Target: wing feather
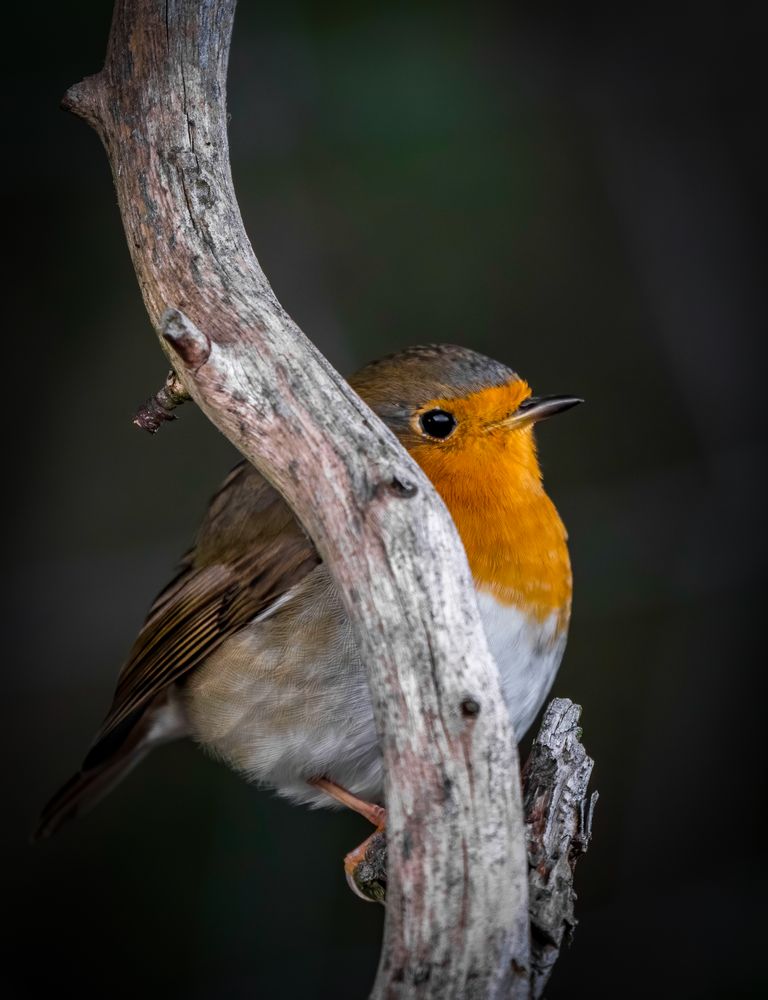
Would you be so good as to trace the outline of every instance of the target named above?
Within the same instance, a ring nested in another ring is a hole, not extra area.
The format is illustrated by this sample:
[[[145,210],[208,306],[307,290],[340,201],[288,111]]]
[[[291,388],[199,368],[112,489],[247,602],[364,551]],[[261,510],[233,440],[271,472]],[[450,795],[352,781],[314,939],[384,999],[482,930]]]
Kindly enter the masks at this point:
[[[137,720],[162,690],[184,678],[226,639],[272,605],[320,562],[317,552],[281,496],[246,462],[235,468],[211,502],[193,550],[184,559],[179,573],[156,598],[119,677],[113,703],[98,736],[95,747],[133,716]]]

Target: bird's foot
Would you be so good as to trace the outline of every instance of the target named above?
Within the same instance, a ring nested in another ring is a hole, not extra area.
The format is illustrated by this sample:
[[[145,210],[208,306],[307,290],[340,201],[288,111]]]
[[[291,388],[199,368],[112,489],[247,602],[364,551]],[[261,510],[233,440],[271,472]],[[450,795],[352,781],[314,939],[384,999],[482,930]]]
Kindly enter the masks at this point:
[[[349,887],[357,896],[366,901],[384,903],[386,892],[386,819],[369,837],[356,848],[345,856],[344,863],[345,874]]]
[[[344,868],[347,881],[353,892],[366,901],[376,901],[383,902],[386,890],[386,811],[384,807],[363,800],[328,779],[319,778],[310,780],[310,784],[320,788],[337,801],[363,816],[376,827],[375,831],[355,849],[347,854],[344,860]]]

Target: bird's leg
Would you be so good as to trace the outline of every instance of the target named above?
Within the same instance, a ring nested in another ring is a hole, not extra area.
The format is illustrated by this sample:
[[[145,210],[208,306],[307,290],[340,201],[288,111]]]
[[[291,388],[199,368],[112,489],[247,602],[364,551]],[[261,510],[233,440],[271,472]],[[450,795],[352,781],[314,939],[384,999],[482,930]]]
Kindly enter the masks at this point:
[[[386,820],[386,810],[381,806],[365,801],[334,782],[324,778],[312,778],[308,783],[319,788],[337,801],[361,815],[376,827],[384,827]]]
[[[344,868],[348,884],[354,893],[366,901],[374,901],[375,897],[361,891],[356,874],[358,867],[366,861],[369,849],[374,845],[379,846],[386,827],[386,811],[384,807],[363,800],[348,791],[341,786],[325,778],[311,779],[309,783],[323,790],[332,798],[368,819],[377,829],[356,848],[345,855]]]

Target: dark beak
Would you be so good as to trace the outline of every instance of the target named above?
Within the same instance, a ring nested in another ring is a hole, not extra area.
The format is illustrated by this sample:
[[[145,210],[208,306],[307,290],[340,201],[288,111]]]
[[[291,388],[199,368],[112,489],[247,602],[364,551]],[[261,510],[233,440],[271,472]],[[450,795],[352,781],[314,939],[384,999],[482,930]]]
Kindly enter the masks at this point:
[[[567,410],[583,402],[583,399],[568,395],[551,395],[549,396],[537,396],[531,397],[524,401],[512,415],[500,423],[510,428],[520,427],[535,423]]]

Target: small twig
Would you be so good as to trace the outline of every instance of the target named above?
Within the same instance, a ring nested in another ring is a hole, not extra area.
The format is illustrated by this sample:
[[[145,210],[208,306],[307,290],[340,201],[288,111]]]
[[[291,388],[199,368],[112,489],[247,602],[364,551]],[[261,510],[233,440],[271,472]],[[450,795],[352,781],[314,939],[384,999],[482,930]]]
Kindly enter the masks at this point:
[[[171,411],[191,398],[185,387],[173,370],[168,373],[165,383],[157,393],[146,401],[139,409],[133,419],[133,423],[140,428],[152,434],[156,433],[164,422],[175,420],[177,416]]]
[[[564,941],[575,928],[573,878],[576,861],[587,849],[591,835],[592,816],[599,793],[586,794],[593,764],[580,741],[581,729],[577,726],[582,708],[567,699],[556,698],[549,704],[523,770],[524,809],[529,868],[531,939],[530,997],[535,1000],[541,996]],[[384,903],[386,893],[386,836],[381,833],[373,838],[364,859],[352,873],[359,890],[371,900]]]

